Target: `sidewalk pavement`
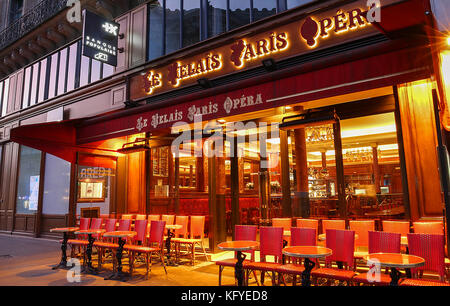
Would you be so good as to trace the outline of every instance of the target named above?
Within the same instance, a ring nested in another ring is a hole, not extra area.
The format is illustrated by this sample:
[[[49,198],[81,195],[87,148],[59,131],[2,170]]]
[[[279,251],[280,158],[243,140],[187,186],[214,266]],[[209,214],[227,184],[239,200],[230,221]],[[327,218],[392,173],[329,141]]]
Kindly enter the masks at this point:
[[[125,282],[103,279],[112,273],[112,264],[106,264],[98,275],[89,275],[81,274],[81,283],[72,283],[67,280],[67,269],[52,270],[52,266],[59,263],[61,255],[60,245],[59,241],[55,240],[6,235],[0,234],[0,286],[131,286],[218,286],[218,268],[213,261],[219,259],[233,257],[232,253],[213,254],[210,262],[206,262],[200,255],[196,259],[196,265],[184,264],[177,266],[167,266],[167,276],[160,262],[154,262],[147,281],[144,277],[145,266],[139,267],[135,270],[132,278]],[[223,271],[222,281],[223,285],[234,285],[234,269],[228,268]],[[128,272],[128,260],[124,259],[123,271]],[[94,259],[92,263],[96,266],[98,260]],[[70,246],[66,252],[70,257]]]

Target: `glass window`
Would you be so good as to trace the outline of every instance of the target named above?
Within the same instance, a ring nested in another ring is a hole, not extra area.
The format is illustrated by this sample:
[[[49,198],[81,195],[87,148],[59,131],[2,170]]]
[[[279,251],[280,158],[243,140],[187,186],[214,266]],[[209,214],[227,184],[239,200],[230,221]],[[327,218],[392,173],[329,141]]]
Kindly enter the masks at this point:
[[[39,87],[38,96],[38,103],[43,101],[46,99],[45,94],[46,83],[47,65],[47,59],[45,59],[41,61],[40,70]]]
[[[200,1],[198,0],[196,1],[191,0],[183,2],[183,47],[185,47],[196,43],[200,41]]]
[[[69,48],[69,60],[68,64],[67,83],[67,91],[72,91],[75,87],[76,71],[77,59],[77,55],[78,43],[73,43]]]
[[[230,30],[234,29],[247,24],[250,23],[250,1],[248,0],[230,0]]]
[[[148,59],[151,60],[159,57],[163,55],[163,13],[162,0],[158,1],[154,1],[149,4],[149,20],[148,55]]]
[[[6,115],[7,111],[8,102],[9,88],[9,78],[4,80],[6,81],[2,82],[4,83],[3,96],[2,111],[1,115],[4,116]]]
[[[50,99],[54,97],[55,97],[56,93],[57,80],[58,66],[58,53],[51,55],[51,61],[50,65],[51,65],[50,71],[49,86],[48,98]]]
[[[277,0],[260,0],[256,1],[253,1],[253,21],[257,21],[257,20],[271,16],[277,13]]]
[[[23,94],[22,107],[23,109],[28,107],[30,98],[30,89],[32,73],[32,67],[30,66],[25,69],[24,81]]]
[[[89,82],[89,76],[90,60],[88,57],[84,56],[82,56],[81,63],[80,82],[80,87],[88,84]]]
[[[91,74],[91,82],[94,82],[99,80],[100,79],[101,67],[101,62],[93,59],[92,61]]]
[[[39,68],[39,63],[37,63],[33,65],[32,80],[31,87],[30,100],[29,105],[31,106],[35,104],[36,104],[37,95],[38,87]]]
[[[17,20],[22,16],[23,12],[23,0],[11,0],[10,4],[9,17],[9,23],[12,23]]]
[[[71,164],[64,160],[50,154],[46,154],[44,185],[43,202],[43,214],[64,215],[68,213],[69,205],[69,200]]]
[[[226,31],[226,23],[227,1],[225,0],[208,0],[208,37],[212,37],[216,35],[220,34]]]
[[[3,87],[4,83],[3,85],[4,82],[0,82],[0,109],[2,109],[3,92]]]
[[[287,0],[287,9],[289,9],[302,5],[316,1],[317,0]]]
[[[67,56],[68,50],[67,48],[62,50],[58,53],[60,54],[59,61],[59,68],[58,85],[57,94],[60,95],[64,93],[65,93],[66,74],[67,72]]]
[[[110,76],[114,74],[114,66],[113,66],[103,63],[103,78],[109,77]]]
[[[180,0],[166,0],[166,53],[170,53],[179,49],[180,49]]]
[[[19,171],[17,188],[16,209],[16,213],[23,214],[31,214],[36,212],[38,207],[39,188],[40,178],[41,152],[37,150],[25,146],[21,146],[20,149]]]

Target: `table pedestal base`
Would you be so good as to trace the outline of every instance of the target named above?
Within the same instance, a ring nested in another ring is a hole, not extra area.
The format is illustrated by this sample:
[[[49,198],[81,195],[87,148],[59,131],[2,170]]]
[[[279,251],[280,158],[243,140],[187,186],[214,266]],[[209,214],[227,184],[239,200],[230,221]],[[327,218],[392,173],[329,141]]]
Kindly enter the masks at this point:
[[[238,286],[242,287],[244,284],[244,274],[243,263],[246,257],[247,256],[240,251],[237,251],[237,261],[235,267],[235,277],[237,281],[238,285]]]
[[[391,268],[390,274],[391,278],[390,286],[398,286],[399,281],[400,279],[401,273],[395,268]]]
[[[92,264],[92,250],[95,239],[96,238],[92,237],[92,234],[88,234],[88,240],[89,242],[86,248],[86,251],[87,261],[81,271],[82,273],[98,275],[98,269],[93,267]]]
[[[310,281],[311,273],[312,269],[315,267],[315,263],[308,258],[305,258],[304,263],[305,270],[302,273],[302,286],[310,286],[311,284],[311,279]]]
[[[105,277],[104,280],[114,280],[125,281],[127,280],[125,279],[129,277],[129,273],[122,272],[122,263],[123,247],[126,241],[125,239],[119,238],[118,243],[118,247],[116,255],[117,263],[117,271],[108,277]]]
[[[68,235],[65,231],[63,234],[63,240],[61,245],[61,249],[62,253],[61,260],[59,264],[53,267],[52,266],[52,270],[55,270],[60,268],[67,269],[67,256],[66,252],[67,248]]]
[[[172,259],[170,254],[171,248],[171,239],[176,235],[169,229],[168,228],[168,233],[166,241],[167,257],[166,265],[169,266],[178,266],[178,263]]]

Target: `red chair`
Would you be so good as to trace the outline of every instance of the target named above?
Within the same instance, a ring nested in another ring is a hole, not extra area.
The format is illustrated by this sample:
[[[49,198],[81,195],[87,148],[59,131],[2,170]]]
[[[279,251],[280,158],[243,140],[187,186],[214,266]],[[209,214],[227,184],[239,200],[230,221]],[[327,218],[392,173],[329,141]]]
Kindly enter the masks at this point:
[[[316,229],[314,228],[307,228],[291,227],[291,246],[315,246],[317,241],[316,236],[317,238]],[[282,274],[288,274],[293,275],[293,285],[295,286],[297,282],[297,275],[301,275],[304,270],[304,266],[300,263],[302,262],[295,259],[293,264],[289,263],[285,264],[276,269],[276,271]],[[319,266],[319,262],[315,259],[317,269]]]
[[[290,230],[292,226],[292,219],[290,218],[272,218],[272,226],[275,227],[282,227],[284,231],[290,231]],[[282,238],[287,242],[288,246],[290,243],[290,237],[291,236],[287,235]]]
[[[318,234],[319,230],[319,220],[315,219],[297,219],[296,222],[297,227],[300,228],[314,228],[316,231],[316,235]],[[316,238],[317,240],[317,237]]]
[[[353,271],[354,257],[355,232],[350,230],[344,230],[326,229],[326,247],[332,249],[332,255],[326,257],[325,262],[326,267],[316,269],[311,272],[311,276],[316,282],[318,278],[324,278],[328,279],[328,284],[331,284],[331,280],[345,281],[350,285],[353,277],[357,274]],[[336,262],[338,266],[342,265],[343,266],[337,269],[332,267],[332,262]]]
[[[408,221],[399,221],[387,220],[383,220],[382,223],[383,231],[385,232],[398,233],[402,235],[403,236],[407,236],[408,233],[410,233],[410,222]]]
[[[124,246],[124,249],[128,251],[129,261],[129,267],[130,275],[132,275],[132,273],[134,265],[134,261],[136,256],[136,252],[132,249],[132,246],[142,246],[146,244],[147,232],[147,220],[136,220],[134,230],[137,234],[132,238],[130,240],[130,244]]]
[[[166,222],[166,225],[173,225],[175,221],[175,215],[165,215],[163,214],[161,218],[161,220]],[[164,235],[167,236],[167,229],[165,229]]]
[[[261,285],[264,285],[264,276],[265,272],[272,272],[272,284],[275,285],[276,283],[275,275],[276,269],[282,265],[283,232],[283,227],[266,227],[262,226],[260,229],[260,262],[248,262],[244,269],[248,270],[245,277],[247,277],[246,282],[248,283],[249,272],[260,271],[261,273]],[[266,256],[274,256],[274,262],[268,262]]]
[[[151,221],[150,230],[150,234],[147,241],[146,245],[125,245],[124,248],[126,250],[131,254],[130,261],[130,274],[134,266],[135,254],[138,253],[145,254],[145,258],[146,272],[145,278],[147,279],[149,273],[151,269],[152,261],[152,253],[158,253],[166,274],[167,274],[164,258],[164,237],[165,221]]]
[[[369,240],[368,253],[372,254],[375,253],[400,253],[401,249],[401,234],[399,233],[386,232],[374,231],[369,231]],[[391,279],[389,274],[382,273],[379,270],[380,280],[377,279],[373,282],[369,281],[368,273],[362,273],[357,275],[353,278],[353,282],[356,283],[370,284],[386,286],[390,284]]]
[[[175,255],[178,262],[178,259],[180,255],[181,250],[180,249],[181,244],[177,242],[176,238],[187,238],[188,232],[188,228],[189,216],[176,216],[176,220],[175,220],[177,225],[183,226],[179,229],[174,230],[174,236],[171,241],[175,245],[174,249],[175,251]]]
[[[113,241],[109,238],[107,238],[102,236],[100,239],[95,242],[94,241],[94,245],[97,249],[98,255],[98,265],[100,269],[101,267],[103,262],[104,252],[104,248],[100,246],[99,245],[100,242],[106,243],[110,243]],[[116,230],[117,224],[117,219],[111,218],[105,220],[105,232],[111,232]]]
[[[334,229],[341,230],[345,230],[345,220],[322,220],[322,233],[326,233],[327,229]]]
[[[149,215],[148,216],[148,221],[150,225],[151,221],[159,221],[160,219],[160,215],[151,214]]]
[[[76,239],[69,239],[67,243],[71,248],[71,257],[75,257],[75,249],[78,248],[78,252],[81,252],[81,247],[83,247],[87,246],[88,242],[87,240],[88,236],[83,234],[84,235],[77,235]],[[89,218],[80,218],[79,230],[85,230],[89,229],[91,219]]]
[[[131,220],[133,219],[133,215],[131,214],[123,214],[121,217],[122,220]]]
[[[147,216],[143,214],[137,214],[135,220],[146,220],[147,218]]]
[[[195,266],[195,246],[198,245],[202,248],[204,256],[205,256],[206,260],[209,260],[203,242],[204,236],[205,220],[205,216],[190,216],[190,227],[189,238],[173,238],[172,241],[177,244],[184,245],[191,249],[191,264]]]
[[[96,230],[97,229],[102,229],[103,221],[103,219],[101,218],[94,218],[91,220],[90,229]],[[101,237],[101,234],[96,234],[92,236],[97,240]]]
[[[251,225],[235,225],[235,241],[256,241],[257,237],[257,226]],[[215,264],[219,266],[219,286],[221,286],[222,271],[226,267],[235,267],[237,260],[237,252],[235,252],[235,256],[234,258],[216,261]],[[243,263],[244,270],[246,265],[248,261],[254,262],[255,250],[252,250],[247,252],[242,252],[250,254],[250,260],[245,259]],[[256,274],[255,277],[256,279]]]
[[[357,260],[361,260],[366,255],[368,255],[368,231],[375,231],[375,220],[351,220],[349,222],[350,230],[354,231],[357,236],[355,243],[355,254],[354,252],[355,263],[354,267],[356,267]]]
[[[444,235],[430,234],[412,234],[408,234],[408,241],[409,253],[423,258],[425,259],[425,265],[421,267],[412,269],[411,270],[413,277],[412,279],[405,279],[399,284],[402,286],[450,286],[449,284],[445,283],[445,265],[444,242]],[[437,273],[439,277],[439,281],[422,279],[424,271]]]
[[[419,221],[417,222],[413,222],[413,227],[414,233],[425,234],[432,234],[443,235],[444,231],[443,222],[437,221],[423,222],[425,221]]]

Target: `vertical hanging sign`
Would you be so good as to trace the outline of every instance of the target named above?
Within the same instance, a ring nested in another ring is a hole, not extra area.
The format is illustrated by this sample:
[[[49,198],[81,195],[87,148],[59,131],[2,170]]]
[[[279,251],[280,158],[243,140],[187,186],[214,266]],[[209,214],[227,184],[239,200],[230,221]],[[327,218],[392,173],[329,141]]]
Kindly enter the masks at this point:
[[[83,49],[82,54],[87,57],[98,60],[113,66],[117,66],[118,39],[119,33],[119,24],[86,10],[83,11],[84,18],[83,27]]]

